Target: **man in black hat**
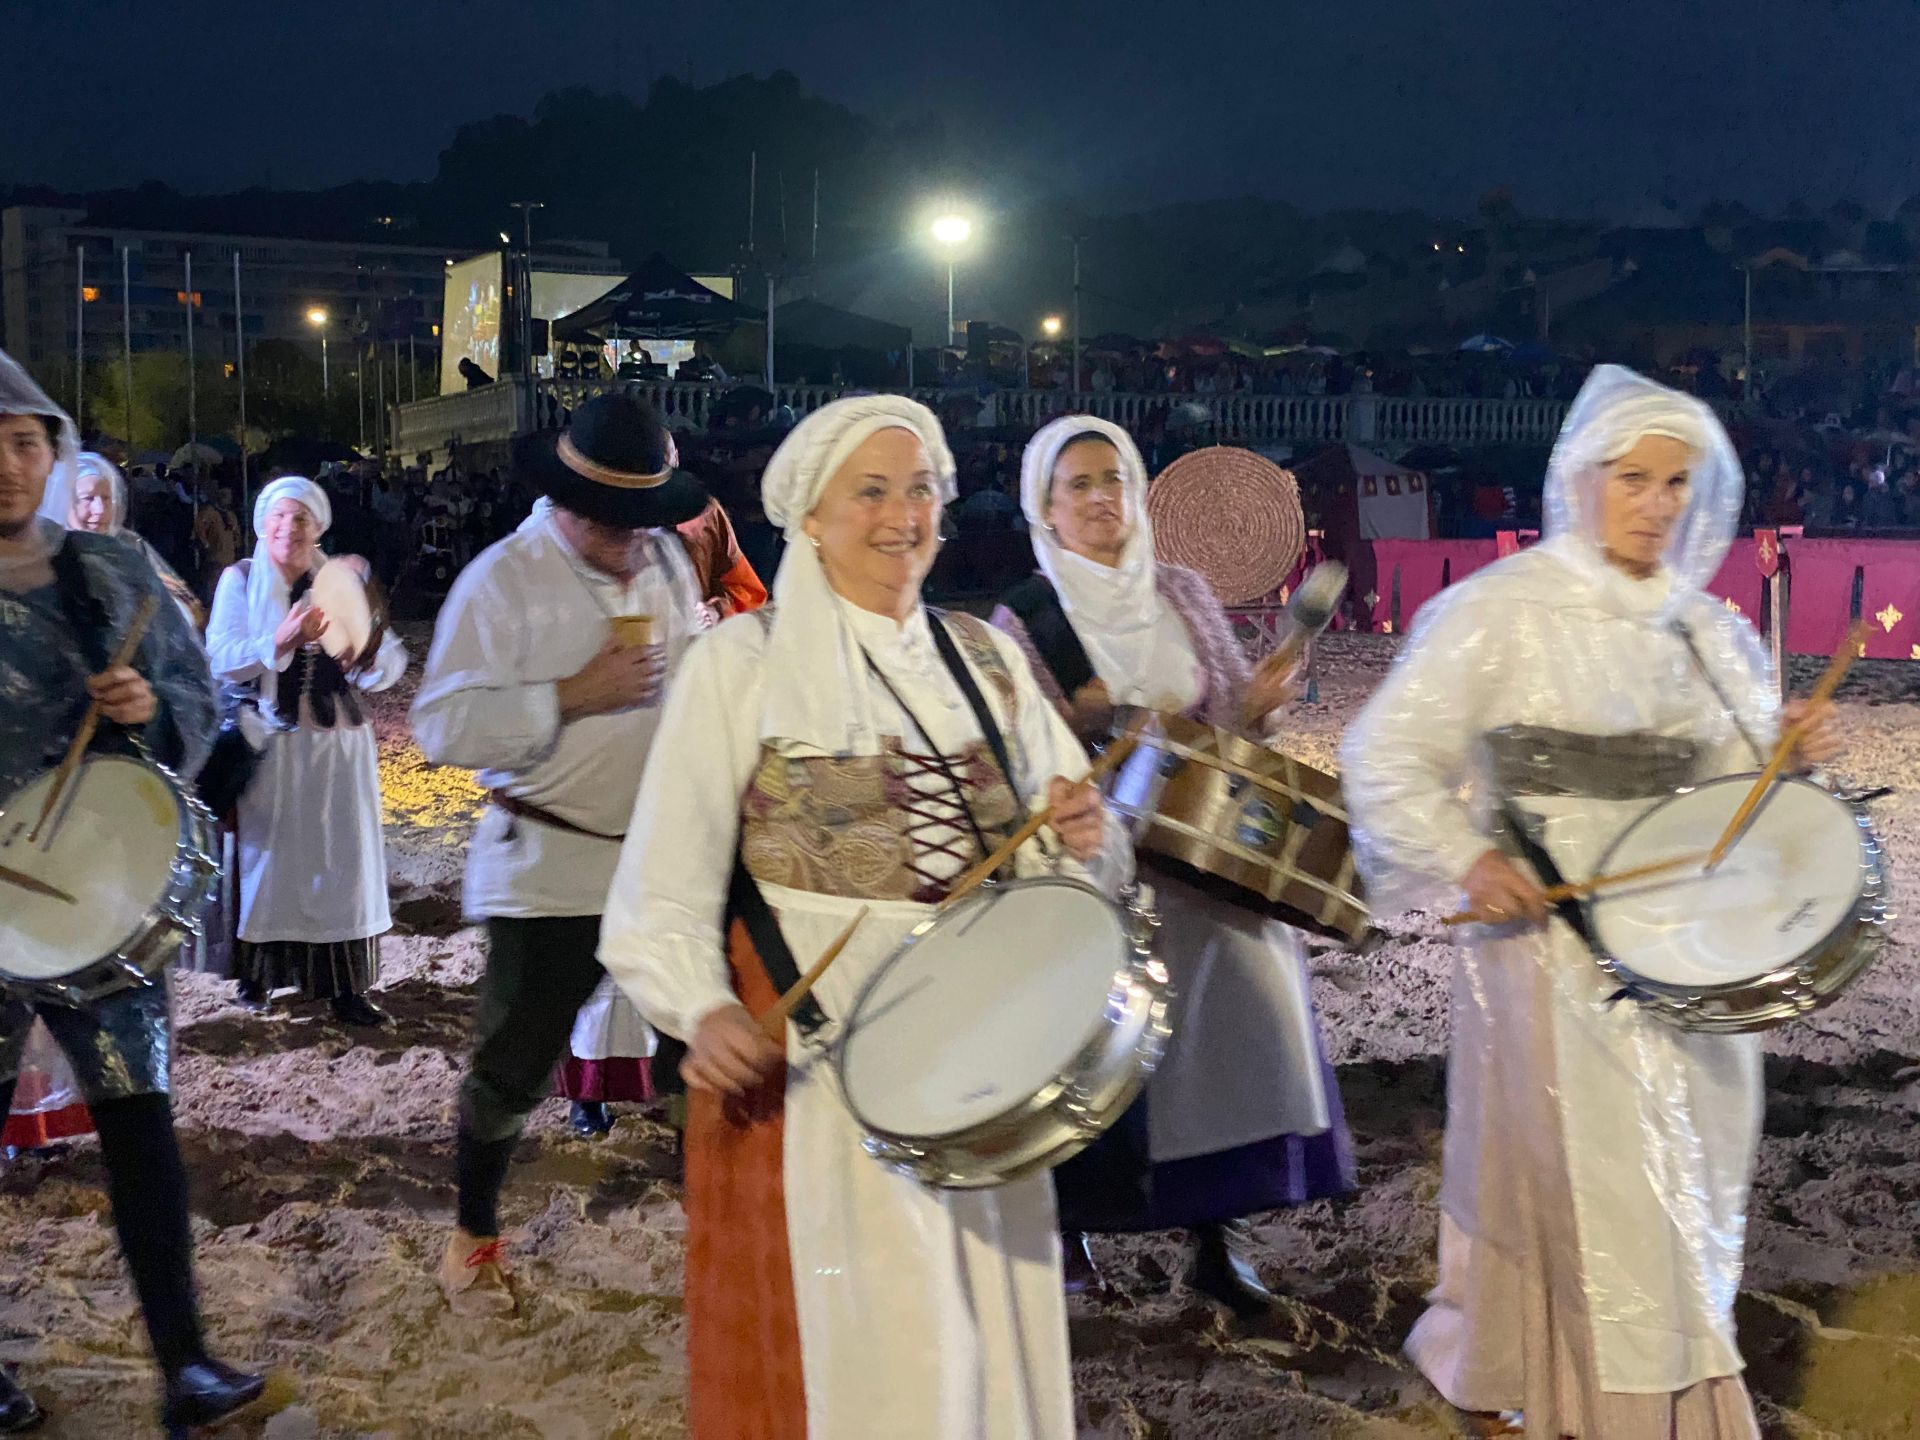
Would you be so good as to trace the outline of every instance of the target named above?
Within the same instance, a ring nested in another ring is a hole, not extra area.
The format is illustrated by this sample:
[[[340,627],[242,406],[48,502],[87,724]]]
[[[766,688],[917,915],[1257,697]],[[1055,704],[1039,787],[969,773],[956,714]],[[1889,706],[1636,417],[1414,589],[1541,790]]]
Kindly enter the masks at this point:
[[[488,926],[488,955],[471,1065],[460,1095],[457,1142],[458,1224],[441,1265],[441,1284],[456,1314],[506,1314],[515,1308],[497,1216],[498,1197],[526,1117],[548,1094],[577,1013],[603,978],[596,954],[601,911],[636,796],[669,675],[693,634],[710,623],[687,552],[672,527],[701,514],[708,497],[695,479],[675,468],[673,446],[657,412],[634,396],[608,393],[581,404],[567,430],[528,437],[515,454],[516,469],[552,500],[552,508],[481,554],[459,577],[441,613],[412,719],[417,740],[432,761],[476,769],[491,801],[469,848],[463,908]]]

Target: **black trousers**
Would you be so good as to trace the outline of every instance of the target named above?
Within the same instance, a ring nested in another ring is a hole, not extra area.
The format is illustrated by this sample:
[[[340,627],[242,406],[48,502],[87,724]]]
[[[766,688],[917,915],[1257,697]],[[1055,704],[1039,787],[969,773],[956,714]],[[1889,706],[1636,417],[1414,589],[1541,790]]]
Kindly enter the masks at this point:
[[[532,1111],[552,1092],[552,1073],[566,1051],[574,1020],[605,974],[596,958],[600,916],[544,918],[493,918],[488,920],[488,961],[482,981],[472,1060],[460,1092],[457,1155],[460,1223],[469,1233],[485,1237],[498,1234],[497,1201],[515,1143]]]
[[[101,1142],[115,1224],[158,1365],[168,1374],[206,1357],[194,1289],[187,1178],[175,1136],[169,1096],[163,1092],[92,1100],[89,1109]],[[0,1082],[0,1116],[9,1110],[15,1081]]]

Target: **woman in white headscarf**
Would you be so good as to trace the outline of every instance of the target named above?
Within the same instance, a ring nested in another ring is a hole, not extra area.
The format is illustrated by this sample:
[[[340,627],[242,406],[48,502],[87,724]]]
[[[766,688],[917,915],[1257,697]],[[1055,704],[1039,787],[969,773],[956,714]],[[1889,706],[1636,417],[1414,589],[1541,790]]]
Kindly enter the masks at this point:
[[[368,665],[347,674],[317,643],[328,621],[306,596],[324,557],[317,544],[331,523],[327,493],[309,479],[287,476],[265,485],[255,505],[256,553],[220,576],[206,642],[215,679],[252,688],[265,733],[259,768],[238,804],[237,844],[240,908],[235,965],[243,1001],[262,1005],[275,988],[297,986],[303,998],[328,1000],[342,1023],[378,1026],[387,1018],[364,997],[377,975],[377,937],[390,928],[376,736],[357,692],[389,689],[406,670],[407,652],[391,630]]]
[[[1471,1412],[1523,1411],[1527,1434],[1593,1440],[1746,1440],[1759,1434],[1741,1374],[1732,1315],[1763,1096],[1760,1037],[1687,1032],[1622,1002],[1572,927],[1544,905],[1541,878],[1516,857],[1528,852],[1573,878],[1591,873],[1604,847],[1649,801],[1704,778],[1758,768],[1778,731],[1775,683],[1748,622],[1702,591],[1726,552],[1742,500],[1742,472],[1724,431],[1704,404],[1613,365],[1596,369],[1570,411],[1548,467],[1544,542],[1451,588],[1425,608],[1394,668],[1343,746],[1344,787],[1377,910],[1466,897],[1478,917],[1459,958],[1454,994],[1438,1281],[1407,1348],[1448,1401]],[[1798,757],[1815,764],[1838,750],[1827,706]]]
[[[140,550],[170,596],[196,630],[202,626],[206,614],[191,590],[150,543],[127,527],[128,495],[124,475],[112,461],[95,452],[81,452],[74,467],[49,486],[40,514],[68,529],[128,539]]]
[[[729,877],[764,902],[798,966],[808,965],[864,905],[871,913],[814,993],[827,1018],[845,1017],[863,982],[969,866],[1035,807],[1052,803],[1057,842],[1110,888],[1131,874],[1125,837],[1081,775],[1087,760],[1010,642],[975,619],[925,610],[919,590],[937,551],[942,507],[953,496],[954,464],[934,414],[901,396],[842,399],[808,416],[775,452],[762,484],[766,511],[790,538],[768,609],[729,619],[692,648],[670,693],[638,800],[602,923],[600,959],[652,1025],[687,1044],[687,1308],[692,1433],[818,1440],[880,1435],[932,1440],[1068,1440],[1074,1424],[1053,1190],[1045,1175],[980,1191],[932,1191],[869,1157],[828,1060],[790,1029],[784,1049],[764,1039],[749,1013],[772,1005],[776,991],[744,927],[727,928]],[[955,673],[969,674],[1010,757],[1008,776]],[[1038,842],[1020,851],[1023,871],[1043,863]],[[944,659],[936,625],[954,644]]]
[[[1173,1040],[1138,1112],[1095,1147],[1056,1171],[1070,1278],[1080,1289],[1098,1280],[1083,1232],[1188,1228],[1197,1234],[1194,1287],[1243,1314],[1257,1313],[1272,1303],[1252,1267],[1232,1251],[1227,1221],[1344,1192],[1354,1185],[1353,1158],[1337,1091],[1318,1036],[1299,937],[1289,927],[1213,896],[1157,867],[1151,877],[1163,920],[1159,953],[1174,977]],[[1140,705],[1259,735],[1272,735],[1297,691],[1298,675],[1276,665],[1252,670],[1220,603],[1202,575],[1155,559],[1143,458],[1126,430],[1096,418],[1068,415],[1038,430],[1022,455],[1022,497],[1039,572],[1008,592],[991,619],[1025,650],[1044,689],[1085,743],[1110,737],[1115,705]]]

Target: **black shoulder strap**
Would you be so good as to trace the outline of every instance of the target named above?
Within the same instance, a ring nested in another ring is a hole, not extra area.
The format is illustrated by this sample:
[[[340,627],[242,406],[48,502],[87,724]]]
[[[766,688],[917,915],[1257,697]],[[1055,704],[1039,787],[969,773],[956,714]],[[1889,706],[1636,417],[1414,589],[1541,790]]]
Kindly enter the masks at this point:
[[[967,701],[1016,800],[1023,792],[1011,763],[1010,754],[1001,731],[970,669],[965,662],[949,630],[944,612],[935,610],[930,612],[932,635],[942,659]]]
[[[783,995],[799,981],[800,973],[789,946],[758,884],[747,871],[741,854],[737,847],[728,892],[726,929],[736,917],[745,927],[763,967],[777,994]],[[794,1009],[793,1021],[803,1034],[811,1034],[825,1023],[826,1017],[810,994]]]
[[[1062,692],[1069,698],[1095,677],[1094,669],[1060,602],[1055,588],[1044,574],[1034,574],[1003,595],[1003,603],[1021,619],[1035,648],[1052,673]]]
[[[111,620],[105,608],[88,583],[78,545],[70,540],[56,548],[51,560],[58,603],[90,674],[97,674],[106,669],[109,661],[108,636]]]

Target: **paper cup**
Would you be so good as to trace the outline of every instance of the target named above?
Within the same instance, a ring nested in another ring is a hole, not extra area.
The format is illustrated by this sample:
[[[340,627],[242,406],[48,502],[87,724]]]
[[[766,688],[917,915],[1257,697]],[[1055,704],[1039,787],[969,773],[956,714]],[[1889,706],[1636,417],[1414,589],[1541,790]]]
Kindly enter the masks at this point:
[[[643,647],[652,644],[653,617],[649,615],[612,617],[610,621],[613,636],[623,648]]]

